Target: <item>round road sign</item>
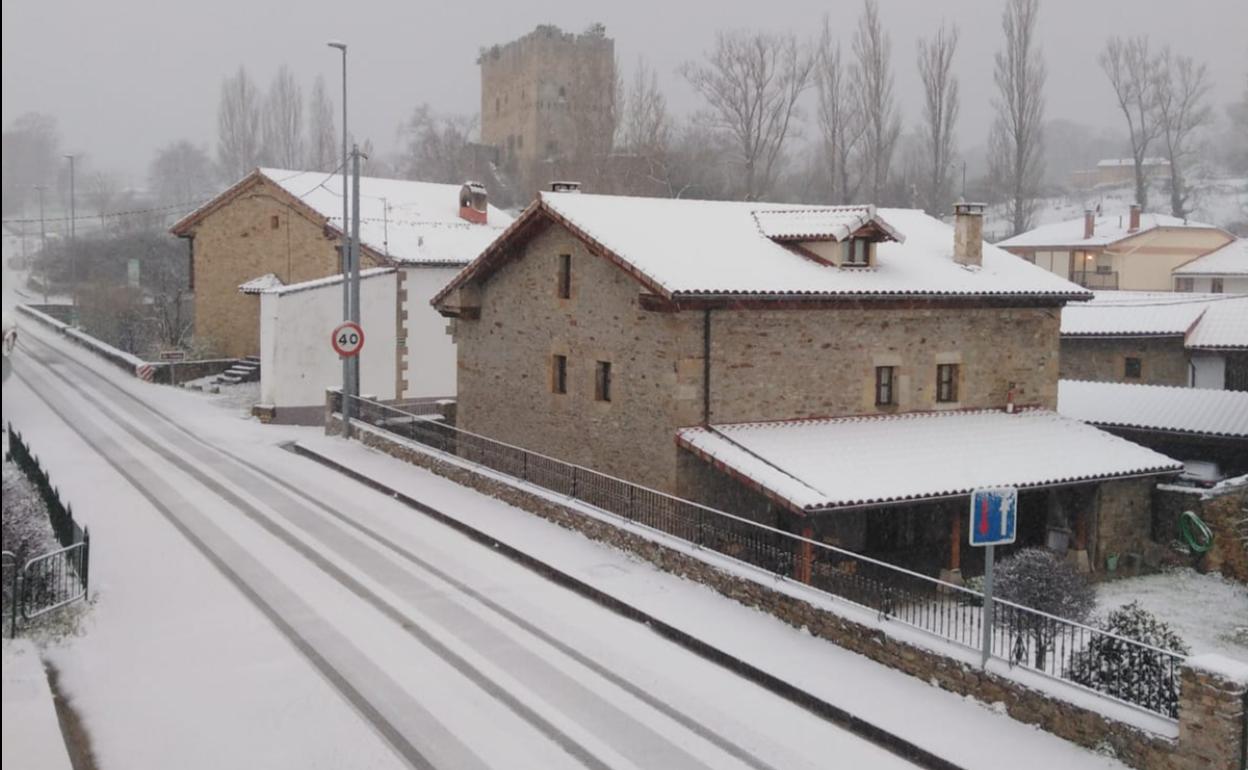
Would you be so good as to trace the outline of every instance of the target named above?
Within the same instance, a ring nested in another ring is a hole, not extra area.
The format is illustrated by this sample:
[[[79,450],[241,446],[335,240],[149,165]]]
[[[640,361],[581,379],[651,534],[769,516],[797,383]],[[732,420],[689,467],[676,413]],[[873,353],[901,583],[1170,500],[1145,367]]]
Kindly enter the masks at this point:
[[[335,352],[344,357],[352,357],[358,355],[364,344],[364,332],[358,324],[349,321],[341,324],[332,331],[331,344]]]

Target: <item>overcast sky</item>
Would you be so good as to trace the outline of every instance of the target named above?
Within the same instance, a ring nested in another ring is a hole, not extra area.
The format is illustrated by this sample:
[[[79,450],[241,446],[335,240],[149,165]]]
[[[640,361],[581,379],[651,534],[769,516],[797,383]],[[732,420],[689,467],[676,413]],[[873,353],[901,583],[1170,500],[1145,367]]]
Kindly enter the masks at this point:
[[[605,23],[627,75],[640,55],[656,66],[673,109],[685,113],[697,102],[675,71],[680,62],[701,55],[720,28],[752,28],[814,36],[825,12],[848,44],[861,3],[784,0],[757,2],[630,0],[610,4],[565,0],[431,2],[218,0],[193,3],[175,0],[3,0],[3,122],[6,127],[24,111],[46,112],[58,117],[65,151],[87,152],[96,167],[127,172],[131,182],[139,182],[155,148],[183,137],[214,150],[217,97],[221,79],[243,65],[263,87],[281,63],[289,64],[308,90],[317,74],[326,76],[332,94],[340,87],[338,54],[324,45],[333,37],[350,43],[350,109],[353,133],[372,139],[380,151],[395,148],[397,127],[417,103],[428,102],[441,112],[476,113],[479,103],[478,48],[512,39],[546,22],[577,32],[596,20]],[[1144,34],[1209,63],[1215,85],[1213,99],[1219,106],[1238,97],[1248,68],[1248,1],[1233,0],[1041,0],[1041,31],[1048,68],[1048,116],[1117,127],[1120,120],[1096,56],[1108,34]],[[955,64],[962,83],[963,110],[958,128],[963,146],[982,141],[990,115],[992,53],[1001,46],[1000,12],[1005,0],[881,0],[881,15],[893,41],[893,62],[904,119],[910,125],[918,116],[915,40],[944,19],[957,23],[963,33]]]

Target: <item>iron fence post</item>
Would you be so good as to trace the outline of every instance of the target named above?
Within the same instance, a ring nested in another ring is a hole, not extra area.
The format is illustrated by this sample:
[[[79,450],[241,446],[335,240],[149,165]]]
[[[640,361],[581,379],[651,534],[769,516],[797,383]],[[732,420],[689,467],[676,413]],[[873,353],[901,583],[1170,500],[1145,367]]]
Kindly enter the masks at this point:
[[[90,537],[89,527],[83,529],[82,581],[85,598],[89,599],[89,572],[90,550]]]
[[[572,465],[571,497],[574,499],[578,498],[577,497],[578,466]]]

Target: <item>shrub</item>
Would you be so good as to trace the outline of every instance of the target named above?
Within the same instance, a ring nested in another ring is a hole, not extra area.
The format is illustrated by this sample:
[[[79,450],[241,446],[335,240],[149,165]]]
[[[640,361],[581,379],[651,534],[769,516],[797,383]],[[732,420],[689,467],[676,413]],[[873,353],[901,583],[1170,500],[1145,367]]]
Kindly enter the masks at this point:
[[[1112,696],[1177,718],[1178,702],[1177,662],[1170,656],[1154,650],[1127,643],[1121,637],[1183,655],[1191,653],[1189,647],[1171,627],[1134,601],[1111,612],[1106,619],[1098,623],[1098,627],[1117,636],[1097,635],[1084,649],[1072,655],[1071,678],[1076,682]]]
[[[1089,619],[1095,606],[1095,591],[1085,576],[1045,548],[1027,548],[1019,551],[1002,561],[994,570],[994,597],[1062,618],[1082,623]],[[1048,652],[1061,624],[1046,617],[1001,606],[997,611],[997,620],[1011,629],[1014,636],[1013,661],[1024,662],[1030,649],[1033,655],[1033,665],[1041,670],[1045,668]]]

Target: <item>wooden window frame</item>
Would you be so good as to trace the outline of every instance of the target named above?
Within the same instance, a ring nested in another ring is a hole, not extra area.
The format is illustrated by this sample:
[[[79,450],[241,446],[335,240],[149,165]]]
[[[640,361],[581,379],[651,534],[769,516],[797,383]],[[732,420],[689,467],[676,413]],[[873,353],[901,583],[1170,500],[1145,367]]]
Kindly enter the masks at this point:
[[[552,354],[551,387],[553,393],[562,395],[567,393],[567,356],[560,354]]]
[[[896,366],[876,366],[875,371],[875,406],[892,406],[896,405],[895,385],[896,381]]]
[[[859,237],[851,237],[845,241],[845,249],[842,265],[852,267],[871,267],[871,239]]]
[[[611,402],[612,398],[612,366],[610,361],[597,361],[595,368],[595,400],[602,402]]]
[[[1138,380],[1142,379],[1142,359],[1135,356],[1126,356],[1124,360],[1123,375],[1124,379],[1131,379]]]
[[[959,364],[955,363],[937,364],[936,402],[941,403],[956,403],[958,399]]]
[[[561,299],[570,299],[572,278],[571,273],[571,254],[559,254],[558,259],[557,297]]]

